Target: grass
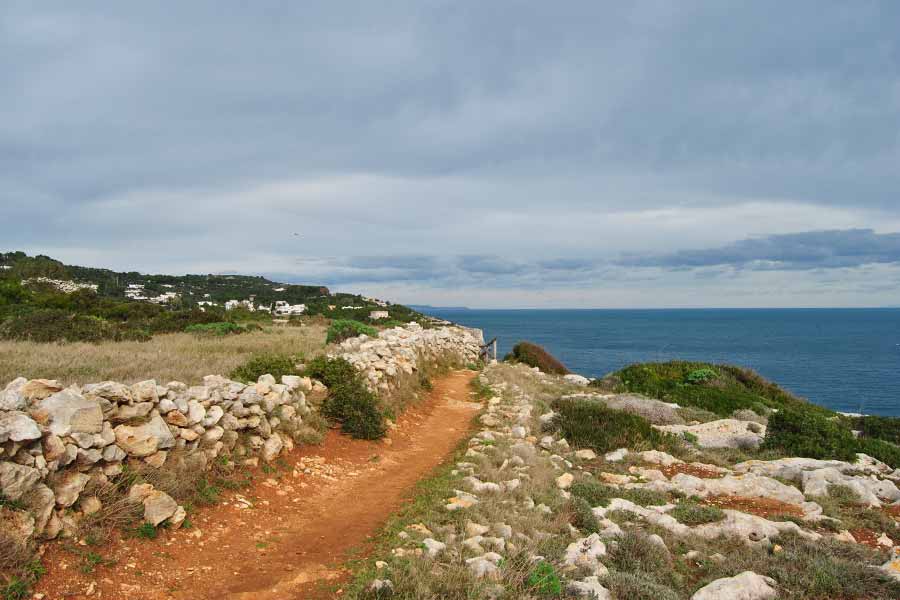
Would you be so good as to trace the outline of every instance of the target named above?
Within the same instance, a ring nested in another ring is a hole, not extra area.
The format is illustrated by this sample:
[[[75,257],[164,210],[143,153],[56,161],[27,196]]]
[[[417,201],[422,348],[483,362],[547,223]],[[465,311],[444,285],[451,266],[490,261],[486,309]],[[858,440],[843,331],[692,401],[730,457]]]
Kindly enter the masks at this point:
[[[198,336],[186,333],[156,335],[148,342],[54,343],[49,344],[20,341],[0,341],[0,386],[17,377],[58,379],[65,385],[111,380],[128,383],[155,378],[158,382],[181,381],[191,385],[200,384],[205,375],[216,374],[226,375],[255,355],[266,353],[316,355],[324,349],[325,327],[320,325],[307,325],[303,327],[274,327],[237,336]]]
[[[671,511],[668,514],[683,524],[691,526],[699,525],[717,522],[723,520],[725,516],[724,512],[717,507],[701,505],[689,500],[683,500],[677,504],[675,508]]]
[[[611,409],[596,401],[576,399],[559,399],[553,403],[554,410],[558,413],[554,421],[562,437],[575,447],[593,449],[600,454],[624,447],[636,450],[654,448],[671,448],[678,444],[673,436],[662,433],[652,427],[649,421],[639,416],[622,411]]]

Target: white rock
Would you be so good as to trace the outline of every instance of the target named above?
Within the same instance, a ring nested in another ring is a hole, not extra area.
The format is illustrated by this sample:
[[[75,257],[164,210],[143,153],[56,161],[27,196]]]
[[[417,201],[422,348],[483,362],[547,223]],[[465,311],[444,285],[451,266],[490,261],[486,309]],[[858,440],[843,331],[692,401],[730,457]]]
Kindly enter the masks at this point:
[[[606,554],[606,546],[600,539],[599,535],[595,533],[587,537],[578,540],[568,545],[565,552],[563,561],[566,566],[577,568],[584,568],[588,569],[592,572],[596,572],[601,566],[599,559]]]
[[[100,404],[96,399],[84,397],[72,389],[65,389],[45,398],[37,404],[31,414],[40,424],[46,424],[50,432],[58,436],[65,436],[74,433],[100,433],[102,429],[103,415]]]
[[[556,478],[556,484],[559,489],[567,489],[571,486],[574,481],[574,476],[570,473],[565,473]]]
[[[594,460],[597,456],[593,450],[589,449],[583,449],[575,452],[576,459],[585,460]]]
[[[573,581],[569,583],[566,590],[570,596],[582,598],[586,598],[596,600],[611,600],[610,592],[600,584],[597,576],[590,576],[580,581]]]
[[[427,538],[422,541],[422,543],[425,547],[427,553],[431,558],[435,557],[446,549],[446,544],[436,540],[432,538]]]
[[[771,578],[762,576],[750,571],[745,571],[733,577],[718,579],[697,591],[690,600],[766,600],[777,597],[777,592],[775,588],[776,582]]]
[[[143,500],[145,522],[152,524],[154,527],[174,516],[178,508],[177,502],[164,492],[157,490],[152,490]]]
[[[608,462],[619,462],[623,460],[627,456],[629,452],[627,448],[621,448],[614,451],[608,453],[604,455],[604,460]]]
[[[36,440],[41,438],[41,432],[36,422],[24,412],[16,411],[0,412],[0,444],[10,441],[17,442]]]

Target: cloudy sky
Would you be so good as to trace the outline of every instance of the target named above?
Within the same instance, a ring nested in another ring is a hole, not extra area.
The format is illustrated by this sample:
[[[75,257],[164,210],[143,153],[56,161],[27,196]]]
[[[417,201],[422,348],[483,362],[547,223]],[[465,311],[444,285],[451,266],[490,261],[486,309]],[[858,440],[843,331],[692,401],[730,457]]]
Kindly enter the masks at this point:
[[[0,249],[49,254],[71,263],[148,272],[243,272],[379,295],[401,302],[494,307],[821,306],[900,306],[900,3],[893,1],[812,1],[467,2],[204,2],[176,3],[42,2],[5,0],[0,9]]]

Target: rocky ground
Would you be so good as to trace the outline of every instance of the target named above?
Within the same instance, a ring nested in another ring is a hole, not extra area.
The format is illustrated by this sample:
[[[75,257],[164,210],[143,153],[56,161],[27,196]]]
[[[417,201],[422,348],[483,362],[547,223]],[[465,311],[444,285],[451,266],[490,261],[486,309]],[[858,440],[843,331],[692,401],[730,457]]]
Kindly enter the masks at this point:
[[[522,366],[495,365],[487,368],[479,379],[489,403],[477,431],[453,467],[437,474],[429,484],[430,499],[399,516],[382,535],[381,550],[358,576],[350,596],[364,598],[537,598],[562,596],[625,600],[637,599],[752,600],[774,598],[838,598],[883,599],[900,597],[900,489],[900,473],[863,454],[853,463],[791,457],[744,460],[764,436],[764,424],[736,419],[658,426],[680,438],[664,452],[651,447],[618,448],[599,453],[589,448],[575,448],[559,436],[551,399],[563,396],[604,403],[635,413],[659,414],[679,407],[633,396],[596,395],[572,388],[586,382],[553,378]]]

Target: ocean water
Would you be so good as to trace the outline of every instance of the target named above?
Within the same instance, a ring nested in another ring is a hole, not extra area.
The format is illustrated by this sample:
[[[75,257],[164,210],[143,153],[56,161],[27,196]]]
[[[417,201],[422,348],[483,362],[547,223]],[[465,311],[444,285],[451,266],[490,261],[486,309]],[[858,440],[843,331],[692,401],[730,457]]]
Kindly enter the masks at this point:
[[[749,367],[800,396],[837,411],[900,416],[900,309],[764,309],[756,310],[714,309],[692,310],[489,310],[425,309],[431,315],[484,330],[486,341],[497,336],[501,357],[519,340],[527,339],[545,347],[573,371],[596,378],[632,363],[678,359],[728,363]]]

